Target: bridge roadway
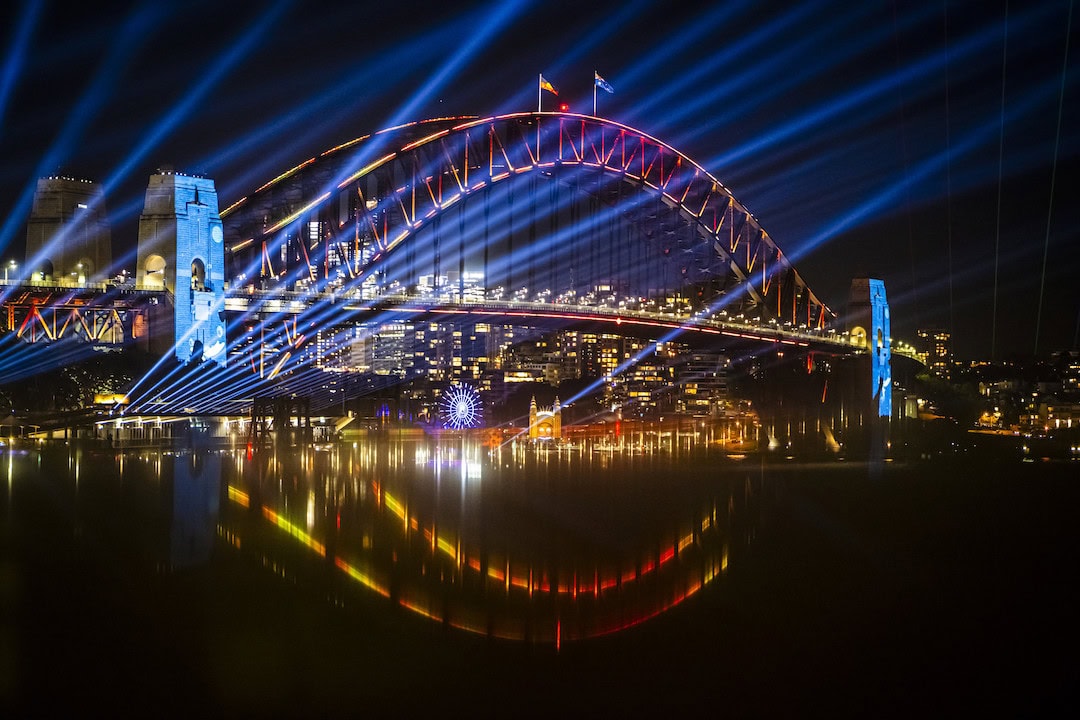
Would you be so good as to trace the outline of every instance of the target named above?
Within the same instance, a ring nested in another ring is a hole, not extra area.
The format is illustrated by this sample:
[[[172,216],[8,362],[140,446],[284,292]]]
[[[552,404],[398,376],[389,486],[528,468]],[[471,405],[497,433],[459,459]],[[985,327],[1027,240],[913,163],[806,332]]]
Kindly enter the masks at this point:
[[[849,335],[831,328],[813,329],[792,327],[774,320],[763,324],[754,319],[728,315],[724,311],[711,315],[661,312],[602,305],[586,305],[536,301],[412,296],[404,294],[386,294],[374,299],[359,299],[352,293],[244,289],[226,295],[225,310],[232,316],[297,316],[304,312],[330,325],[356,321],[390,322],[405,314],[418,319],[440,316],[473,315],[477,322],[501,322],[538,326],[573,326],[599,332],[635,331],[640,336],[660,339],[677,332],[670,340],[703,345],[720,336],[739,341],[799,347],[835,354],[860,354],[867,349],[852,343]],[[9,331],[32,340],[35,327],[40,325],[42,340],[55,340],[64,335],[63,328],[84,329],[88,340],[110,342],[93,328],[116,329],[131,322],[112,322],[125,313],[154,301],[171,308],[167,291],[101,284],[57,285],[21,282],[7,284],[2,293],[4,312],[0,320],[0,332]],[[910,344],[892,340],[892,354],[923,362]],[[101,315],[104,319],[91,319],[91,312]],[[75,314],[82,320],[72,323]]]
[[[408,315],[418,319],[437,316],[472,315],[479,322],[503,322],[507,324],[538,325],[553,324],[586,326],[601,331],[611,325],[609,332],[636,330],[644,336],[681,342],[707,341],[711,338],[725,337],[735,340],[805,348],[835,354],[862,354],[867,348],[852,343],[850,336],[830,328],[818,330],[792,327],[774,320],[764,324],[742,317],[728,317],[724,311],[713,315],[658,312],[600,305],[580,305],[554,302],[438,297],[422,297],[400,294],[362,300],[329,292],[316,293],[249,290],[228,295],[225,302],[226,311],[232,314],[293,316],[310,311],[320,302],[331,308],[326,318],[333,324],[349,321],[395,322],[397,315]],[[893,342],[892,353],[920,361],[912,346]]]

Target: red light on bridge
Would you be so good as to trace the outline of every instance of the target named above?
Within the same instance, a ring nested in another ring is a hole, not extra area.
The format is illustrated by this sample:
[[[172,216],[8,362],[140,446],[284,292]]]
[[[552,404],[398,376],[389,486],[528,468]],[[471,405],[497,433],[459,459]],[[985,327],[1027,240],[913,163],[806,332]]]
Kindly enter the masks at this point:
[[[559,108],[560,112],[568,112],[569,110],[569,105],[566,103],[560,103]]]

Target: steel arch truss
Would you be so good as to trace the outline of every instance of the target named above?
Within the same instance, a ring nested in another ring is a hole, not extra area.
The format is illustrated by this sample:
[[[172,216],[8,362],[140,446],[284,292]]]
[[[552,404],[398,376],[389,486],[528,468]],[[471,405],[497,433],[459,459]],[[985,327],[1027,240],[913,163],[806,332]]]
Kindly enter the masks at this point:
[[[624,264],[656,275],[662,262],[675,268],[667,272],[685,287],[668,290],[696,289],[701,304],[709,308],[732,307],[798,326],[822,327],[833,313],[817,298],[761,225],[712,174],[670,146],[629,126],[589,116],[554,113],[518,113],[482,119],[446,119],[411,124],[372,135],[331,150],[288,171],[223,213],[233,258],[233,273],[240,286],[258,276],[263,288],[275,287],[356,290],[384,275],[397,262],[406,277],[418,276],[416,250],[408,240],[429,232],[426,261],[436,283],[446,269],[465,269],[465,255],[478,250],[453,245],[455,225],[463,239],[467,200],[482,197],[483,213],[502,212],[497,223],[522,225],[536,220],[535,196],[543,187],[535,183],[516,209],[506,213],[495,190],[517,177],[554,179],[596,199],[596,208],[628,219],[651,250]],[[485,249],[484,292],[494,284]],[[458,293],[465,293],[464,272],[458,272]]]
[[[11,333],[21,341],[33,344],[70,340],[101,345],[121,346],[139,340],[146,341],[154,323],[151,318],[150,305],[167,302],[164,293],[137,293],[101,292],[95,289],[80,290],[39,288],[21,288],[3,298],[0,332]]]

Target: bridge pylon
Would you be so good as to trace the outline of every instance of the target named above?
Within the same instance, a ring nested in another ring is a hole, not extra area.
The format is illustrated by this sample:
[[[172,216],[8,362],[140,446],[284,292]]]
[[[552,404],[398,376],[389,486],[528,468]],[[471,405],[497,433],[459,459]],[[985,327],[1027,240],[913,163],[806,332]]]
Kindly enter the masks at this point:
[[[175,299],[174,352],[178,361],[185,362],[193,358],[211,360],[224,367],[226,360],[226,328],[224,308],[225,272],[223,232],[214,180],[169,172],[160,172],[150,176],[139,226],[137,286],[144,289],[167,290]]]
[[[91,181],[65,177],[48,177],[38,179],[31,212],[27,225],[25,268],[31,281],[73,285],[82,285],[105,281],[112,266],[111,235],[101,184]]]
[[[890,427],[892,416],[892,389],[893,383],[891,345],[891,317],[883,280],[863,277],[853,279],[850,290],[847,319],[847,327],[853,342],[865,349],[865,353],[855,358],[855,403],[866,422],[866,449],[871,459],[883,458],[890,441]]]
[[[870,415],[890,419],[892,413],[891,396],[892,379],[891,360],[891,320],[884,281],[879,279],[857,278],[852,281],[850,293],[848,315],[848,329],[851,335],[866,348],[869,359],[869,377],[865,383],[874,411]]]

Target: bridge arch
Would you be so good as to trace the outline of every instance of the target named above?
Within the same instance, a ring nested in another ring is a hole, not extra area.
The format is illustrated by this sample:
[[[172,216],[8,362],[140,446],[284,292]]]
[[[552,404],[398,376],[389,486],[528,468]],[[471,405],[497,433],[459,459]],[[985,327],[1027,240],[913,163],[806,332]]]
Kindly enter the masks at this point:
[[[648,134],[613,121],[579,114],[528,112],[481,118],[447,118],[406,124],[347,142],[286,171],[222,213],[234,287],[335,290],[373,298],[389,293],[479,295],[524,292],[534,299],[556,300],[558,296],[607,286],[616,295],[646,300],[679,295],[699,307],[750,313],[798,326],[821,327],[831,315],[760,224],[713,175],[685,155]]]

